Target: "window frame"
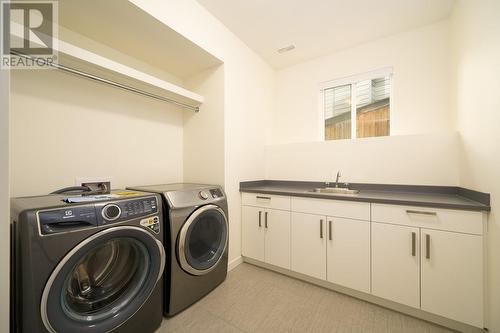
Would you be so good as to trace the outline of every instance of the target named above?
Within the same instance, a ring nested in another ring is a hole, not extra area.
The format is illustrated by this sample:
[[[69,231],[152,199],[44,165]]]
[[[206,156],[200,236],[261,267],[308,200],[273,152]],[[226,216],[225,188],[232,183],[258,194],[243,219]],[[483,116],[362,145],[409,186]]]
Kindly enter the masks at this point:
[[[389,116],[390,122],[392,125],[393,113],[394,80],[393,78],[394,74],[393,67],[384,67],[382,68],[363,73],[327,81],[320,83],[319,104],[319,115],[318,119],[319,123],[319,141],[327,142],[328,141],[340,141],[338,140],[325,140],[325,133],[325,96],[324,94],[325,90],[345,85],[351,85],[351,138],[347,139],[339,139],[342,140],[370,139],[374,137],[358,138],[357,135],[356,93],[355,84],[361,81],[376,79],[382,77],[390,77],[390,81],[391,85],[390,90]],[[389,126],[389,132],[388,136],[392,136],[393,126]]]

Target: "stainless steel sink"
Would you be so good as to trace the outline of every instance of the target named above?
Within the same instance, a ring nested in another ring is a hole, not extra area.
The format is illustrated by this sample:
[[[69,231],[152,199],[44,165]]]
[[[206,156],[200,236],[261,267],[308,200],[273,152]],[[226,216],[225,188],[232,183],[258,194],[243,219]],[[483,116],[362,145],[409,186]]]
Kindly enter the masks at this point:
[[[358,194],[360,190],[348,189],[350,188],[334,187],[326,187],[322,188],[315,188],[307,192],[312,192],[326,194]]]

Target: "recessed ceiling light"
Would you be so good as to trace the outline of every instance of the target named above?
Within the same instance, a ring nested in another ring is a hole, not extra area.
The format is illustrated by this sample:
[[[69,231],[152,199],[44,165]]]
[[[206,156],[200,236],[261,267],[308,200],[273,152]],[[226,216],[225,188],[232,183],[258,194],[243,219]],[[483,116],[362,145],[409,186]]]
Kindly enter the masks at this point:
[[[288,52],[295,49],[295,45],[291,44],[293,45],[291,45],[278,49],[277,52],[281,54],[282,53]]]

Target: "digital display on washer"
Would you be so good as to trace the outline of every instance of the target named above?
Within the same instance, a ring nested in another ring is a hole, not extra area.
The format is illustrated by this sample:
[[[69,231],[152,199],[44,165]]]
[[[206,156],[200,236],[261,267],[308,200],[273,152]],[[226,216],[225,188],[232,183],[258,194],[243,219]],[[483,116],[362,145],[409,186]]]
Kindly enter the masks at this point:
[[[152,197],[154,198],[149,198],[137,200],[129,201],[120,204],[122,211],[122,217],[130,217],[140,215],[147,215],[158,212],[156,198]]]

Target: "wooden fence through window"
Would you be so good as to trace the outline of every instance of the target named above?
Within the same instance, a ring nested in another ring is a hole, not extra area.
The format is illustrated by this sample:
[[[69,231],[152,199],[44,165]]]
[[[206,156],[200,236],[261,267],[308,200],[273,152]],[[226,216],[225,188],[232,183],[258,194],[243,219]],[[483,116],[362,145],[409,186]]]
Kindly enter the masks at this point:
[[[357,138],[384,136],[388,136],[390,133],[390,106],[389,99],[384,99],[384,100],[368,105],[358,109],[356,120],[357,122]],[[325,126],[325,140],[347,139],[351,138],[351,122],[350,113],[345,113],[327,120]]]

